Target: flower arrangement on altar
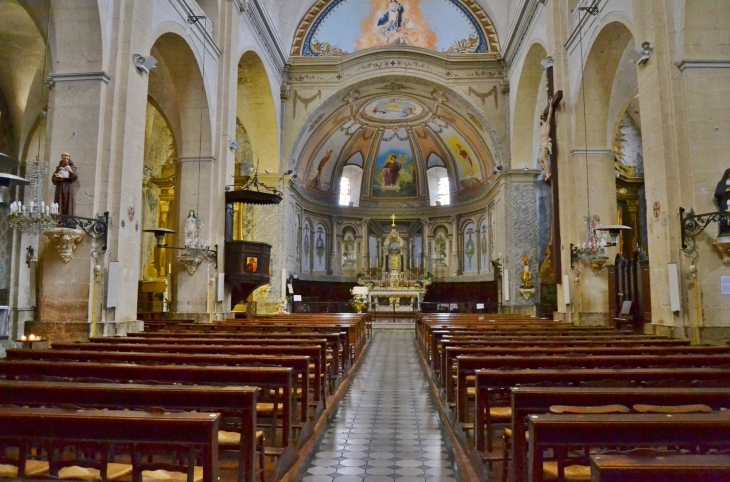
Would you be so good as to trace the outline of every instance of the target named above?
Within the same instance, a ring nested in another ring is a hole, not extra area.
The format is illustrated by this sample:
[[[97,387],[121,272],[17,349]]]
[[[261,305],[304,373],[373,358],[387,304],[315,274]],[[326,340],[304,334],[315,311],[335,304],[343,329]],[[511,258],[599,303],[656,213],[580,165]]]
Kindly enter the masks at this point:
[[[350,303],[353,308],[359,313],[361,313],[363,309],[367,307],[367,299],[366,295],[360,294],[355,294],[352,299]]]

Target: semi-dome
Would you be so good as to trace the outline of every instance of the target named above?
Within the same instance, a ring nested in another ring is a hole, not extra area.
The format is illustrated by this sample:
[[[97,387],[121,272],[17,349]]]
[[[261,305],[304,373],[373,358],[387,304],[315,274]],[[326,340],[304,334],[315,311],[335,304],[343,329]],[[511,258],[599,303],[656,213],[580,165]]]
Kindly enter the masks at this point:
[[[426,83],[400,83],[392,81],[352,90],[327,102],[313,115],[308,137],[300,139],[297,170],[299,183],[311,194],[331,197],[339,191],[342,173],[362,171],[353,178],[360,184],[352,189],[365,202],[418,200],[425,202],[429,197],[429,169],[438,168],[448,176],[451,193],[458,195],[483,188],[492,175],[494,165],[489,122],[474,111],[456,94],[434,88]]]

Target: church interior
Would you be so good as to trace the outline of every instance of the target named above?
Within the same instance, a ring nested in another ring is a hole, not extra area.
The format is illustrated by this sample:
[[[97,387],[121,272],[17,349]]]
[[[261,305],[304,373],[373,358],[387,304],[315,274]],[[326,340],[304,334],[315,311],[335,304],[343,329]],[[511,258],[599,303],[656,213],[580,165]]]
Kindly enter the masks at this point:
[[[730,4],[723,0],[0,0],[0,479],[277,482],[730,480],[730,133]]]

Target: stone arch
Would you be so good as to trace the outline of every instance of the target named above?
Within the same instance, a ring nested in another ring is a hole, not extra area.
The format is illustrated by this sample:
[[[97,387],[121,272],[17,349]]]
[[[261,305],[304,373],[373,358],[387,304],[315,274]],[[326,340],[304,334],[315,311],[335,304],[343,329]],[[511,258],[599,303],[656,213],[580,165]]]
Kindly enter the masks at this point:
[[[149,74],[149,93],[157,103],[172,127],[173,134],[178,141],[178,153],[181,159],[203,158],[210,157],[212,153],[210,107],[202,73],[193,46],[182,36],[173,32],[166,32],[158,37],[151,48],[151,53],[158,61],[158,67]]]
[[[530,168],[534,168],[536,164],[536,157],[533,140],[537,124],[535,119],[536,113],[540,108],[537,104],[543,72],[540,62],[548,56],[544,46],[539,42],[531,44],[523,63],[516,94],[512,132],[512,164],[517,167],[524,165]]]
[[[51,18],[51,32],[49,37],[55,40],[51,44],[54,72],[75,73],[92,73],[104,71],[104,36],[102,35],[101,2],[95,1],[59,0],[53,0]]]
[[[614,82],[620,62],[628,46],[633,40],[633,36],[627,25],[620,21],[612,21],[603,27],[587,50],[583,76],[583,83],[580,87],[576,101],[575,120],[575,142],[577,147],[583,149],[609,149],[611,145],[611,140],[607,126],[613,123],[609,118],[609,109]]]
[[[247,51],[241,57],[238,64],[238,77],[237,117],[248,132],[251,140],[251,145],[254,164],[259,163],[259,171],[279,172],[280,159],[277,115],[269,79],[263,62],[255,51]]]

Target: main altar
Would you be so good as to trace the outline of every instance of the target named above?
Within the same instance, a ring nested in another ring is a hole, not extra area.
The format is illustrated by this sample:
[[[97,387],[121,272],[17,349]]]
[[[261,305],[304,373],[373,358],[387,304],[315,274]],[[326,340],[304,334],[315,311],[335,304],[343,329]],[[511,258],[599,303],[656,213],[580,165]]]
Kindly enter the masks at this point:
[[[392,216],[393,223],[392,228],[382,244],[382,250],[375,270],[368,270],[367,274],[358,278],[358,283],[368,288],[367,302],[371,313],[376,317],[390,316],[394,318],[412,317],[419,308],[431,279],[420,268],[419,263],[413,268],[412,259],[409,255],[410,264],[407,269],[404,262],[407,251],[407,245],[401,237],[395,227],[395,216]]]

